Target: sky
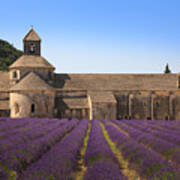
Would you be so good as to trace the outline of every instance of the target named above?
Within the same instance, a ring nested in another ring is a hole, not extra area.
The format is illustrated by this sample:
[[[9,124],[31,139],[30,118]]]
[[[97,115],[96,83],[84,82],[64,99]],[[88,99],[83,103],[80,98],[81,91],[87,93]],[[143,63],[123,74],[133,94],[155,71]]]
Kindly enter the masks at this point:
[[[32,25],[42,40],[42,55],[52,64],[56,67],[56,72],[61,73],[163,73],[166,63],[168,63],[171,71],[174,73],[180,73],[180,0],[28,0],[0,0],[0,39],[7,40],[17,48],[22,50],[23,46],[22,39],[30,29]]]

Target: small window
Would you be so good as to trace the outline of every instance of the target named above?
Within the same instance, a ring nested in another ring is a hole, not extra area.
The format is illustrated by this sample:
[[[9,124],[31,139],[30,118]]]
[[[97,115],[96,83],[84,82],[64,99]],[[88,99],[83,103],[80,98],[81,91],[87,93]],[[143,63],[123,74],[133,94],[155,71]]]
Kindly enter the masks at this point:
[[[17,78],[17,72],[15,70],[13,73],[13,78]]]
[[[31,113],[34,113],[35,111],[35,104],[32,104],[31,107]]]
[[[151,120],[151,117],[147,117],[147,120]]]
[[[48,77],[51,81],[52,77],[51,71],[48,71]]]

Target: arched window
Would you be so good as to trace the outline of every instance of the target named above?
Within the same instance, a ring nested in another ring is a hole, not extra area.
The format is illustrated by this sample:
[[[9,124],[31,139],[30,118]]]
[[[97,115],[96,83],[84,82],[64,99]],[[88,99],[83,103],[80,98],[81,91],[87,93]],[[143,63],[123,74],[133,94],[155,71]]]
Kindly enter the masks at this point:
[[[35,104],[32,104],[31,107],[31,113],[34,113],[35,111]]]
[[[17,78],[17,72],[15,70],[13,73],[13,78]]]
[[[15,114],[19,113],[20,109],[19,105],[16,103],[14,105],[14,110]]]
[[[31,44],[30,47],[30,51],[31,53],[35,53],[35,44]]]

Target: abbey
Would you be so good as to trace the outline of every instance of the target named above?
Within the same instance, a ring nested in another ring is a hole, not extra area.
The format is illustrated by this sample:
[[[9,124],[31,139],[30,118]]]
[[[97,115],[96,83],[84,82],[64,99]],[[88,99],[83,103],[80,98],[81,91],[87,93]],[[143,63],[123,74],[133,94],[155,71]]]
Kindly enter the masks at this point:
[[[137,119],[159,120],[163,119],[172,120],[180,120],[180,78],[179,74],[60,74],[55,73],[55,67],[49,63],[46,59],[41,56],[41,40],[37,33],[32,28],[23,40],[24,46],[24,54],[11,65],[9,67],[9,72],[0,72],[0,117],[9,116],[13,118],[26,117],[47,117],[89,119]]]

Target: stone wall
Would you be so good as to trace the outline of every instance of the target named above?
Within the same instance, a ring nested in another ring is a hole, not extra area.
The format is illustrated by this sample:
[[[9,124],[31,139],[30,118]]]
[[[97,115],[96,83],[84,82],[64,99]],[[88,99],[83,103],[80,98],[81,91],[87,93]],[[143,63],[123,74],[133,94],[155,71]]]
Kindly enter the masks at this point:
[[[11,117],[53,117],[54,115],[54,94],[50,92],[26,92],[28,93],[22,92],[16,93],[10,93],[10,103],[11,113]],[[32,107],[33,106],[35,107]]]
[[[10,99],[11,117],[30,117],[34,116],[39,117],[48,117],[69,118],[69,119],[73,118],[84,119],[82,118],[91,119],[140,119],[147,120],[145,119],[162,120],[166,119],[169,120],[180,120],[180,93],[177,91],[173,92],[165,91],[145,91],[147,92],[139,91],[125,91],[113,92],[116,99],[117,103],[107,102],[108,103],[95,102],[89,102],[89,98],[91,101],[91,97],[87,97],[85,91],[63,91],[57,92],[56,97],[54,93],[40,92],[14,93],[10,93]],[[4,108],[4,103],[0,103],[3,104],[1,108],[0,116],[8,116],[9,110],[9,106],[6,102],[6,108]],[[8,101],[8,93],[0,94],[1,102]],[[35,114],[31,113],[31,105],[35,103]],[[84,103],[88,99],[88,105]],[[64,99],[70,98],[70,100],[66,101]],[[74,106],[71,105],[75,102]],[[73,100],[73,103],[70,102]],[[64,103],[68,102],[69,104]]]
[[[100,120],[105,119],[109,120],[116,119],[116,107],[117,109],[116,105],[117,107],[116,103],[92,103],[92,113],[93,119],[97,119]]]
[[[132,108],[131,106],[132,111],[131,115],[131,119],[135,119],[139,120],[144,119],[151,119],[151,102],[150,104],[151,100],[150,95],[146,94],[135,94],[132,99]]]
[[[176,120],[180,120],[180,112],[179,114],[180,106],[180,95],[175,92],[161,91],[154,92],[148,91],[144,92],[138,91],[134,91],[136,92],[121,92],[117,93],[117,91],[115,95],[117,102],[117,119],[134,119],[141,120],[139,119],[147,120],[145,119],[161,120],[165,119],[166,120],[171,120],[175,119]]]

